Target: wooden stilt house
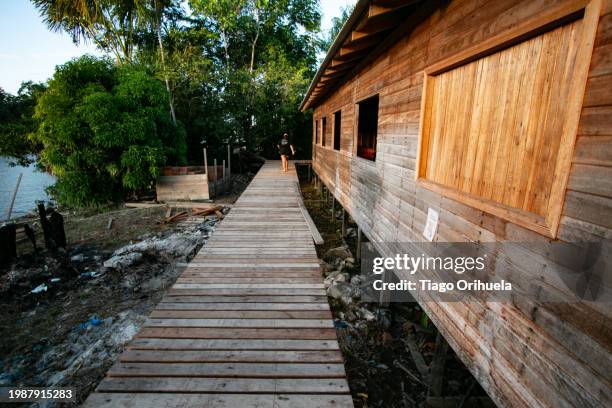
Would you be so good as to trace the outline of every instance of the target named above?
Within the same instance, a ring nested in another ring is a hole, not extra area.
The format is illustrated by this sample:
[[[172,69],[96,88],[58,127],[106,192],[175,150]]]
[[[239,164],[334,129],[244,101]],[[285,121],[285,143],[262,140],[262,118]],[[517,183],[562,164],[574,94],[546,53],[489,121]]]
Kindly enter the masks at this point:
[[[327,54],[302,103],[301,110],[313,109],[313,168],[320,179],[383,255],[393,256],[383,243],[423,240],[423,231],[430,208],[439,215],[434,242],[528,242],[529,259],[522,271],[559,300],[555,302],[432,302],[425,298],[418,300],[448,341],[498,406],[595,407],[612,406],[612,310],[609,303],[565,300],[566,289],[548,271],[553,260],[550,247],[556,243],[603,242],[612,238],[612,0],[460,0],[444,1],[360,0]],[[602,283],[609,291],[609,263]]]

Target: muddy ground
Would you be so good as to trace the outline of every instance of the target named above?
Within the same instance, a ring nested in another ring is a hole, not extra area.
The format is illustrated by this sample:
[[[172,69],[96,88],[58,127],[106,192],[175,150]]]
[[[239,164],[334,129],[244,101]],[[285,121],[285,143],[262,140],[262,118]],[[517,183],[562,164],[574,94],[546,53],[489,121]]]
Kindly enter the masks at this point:
[[[73,403],[58,403],[52,406],[78,406],[97,385],[127,343],[137,332],[147,316],[182,271],[176,264],[189,261],[213,232],[218,222],[216,216],[200,217],[187,222],[161,223],[168,208],[162,207],[129,209],[110,207],[76,211],[63,211],[68,250],[51,253],[40,248],[43,244],[41,235],[37,238],[39,250],[35,252],[28,241],[18,244],[18,261],[0,269],[0,386],[76,387],[77,402]],[[217,200],[223,203],[232,203],[253,177],[236,175],[234,189]]]
[[[325,242],[317,247],[318,256],[325,261],[323,272],[340,345],[343,352],[350,389],[356,407],[379,407],[383,408],[408,407],[495,407],[469,371],[450,348],[442,361],[444,371],[441,378],[442,384],[438,396],[430,383],[430,369],[436,349],[436,341],[445,342],[427,316],[416,303],[392,304],[388,306],[362,302],[359,297],[360,267],[356,258],[357,228],[347,215],[347,237],[341,237],[341,209],[336,203],[336,219],[332,219],[331,198],[327,201],[307,178],[306,172],[299,172],[305,204]]]

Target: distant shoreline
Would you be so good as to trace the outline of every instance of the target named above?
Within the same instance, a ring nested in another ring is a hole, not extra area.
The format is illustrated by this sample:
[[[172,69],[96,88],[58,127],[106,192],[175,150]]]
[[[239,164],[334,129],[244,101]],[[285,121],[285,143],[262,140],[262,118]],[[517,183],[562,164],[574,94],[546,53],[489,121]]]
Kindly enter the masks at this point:
[[[55,182],[55,177],[47,173],[38,171],[37,170],[34,163],[26,167],[22,166],[9,166],[9,158],[0,156],[0,222],[5,220],[12,196],[19,174],[23,174],[12,212],[11,219],[19,218],[31,212],[35,207],[36,200],[49,200],[50,198],[46,193],[46,188]]]

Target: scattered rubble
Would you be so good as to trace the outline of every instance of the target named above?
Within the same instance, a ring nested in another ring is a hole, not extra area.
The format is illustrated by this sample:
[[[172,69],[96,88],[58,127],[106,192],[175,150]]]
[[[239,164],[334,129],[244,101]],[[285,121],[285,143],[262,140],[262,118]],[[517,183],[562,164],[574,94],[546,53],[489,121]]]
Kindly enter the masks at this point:
[[[190,260],[213,232],[221,217],[215,215],[206,217],[189,217],[179,223],[168,224],[166,228],[132,238],[131,242],[113,250],[89,245],[69,245],[68,251],[34,253],[22,256],[7,269],[0,270],[0,314],[3,324],[0,330],[0,354],[3,363],[0,369],[0,386],[71,386],[77,389],[78,402],[61,406],[77,406],[92,391],[128,341],[136,334],[150,311],[182,270],[176,265]],[[155,225],[161,215],[150,219],[151,225]]]

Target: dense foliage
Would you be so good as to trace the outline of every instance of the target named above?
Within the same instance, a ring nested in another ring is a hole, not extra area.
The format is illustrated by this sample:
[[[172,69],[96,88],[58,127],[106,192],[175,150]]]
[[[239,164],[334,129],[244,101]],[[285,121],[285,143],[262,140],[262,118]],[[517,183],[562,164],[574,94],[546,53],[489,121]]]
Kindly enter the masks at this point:
[[[41,163],[52,171],[58,178],[54,188],[57,200],[68,205],[81,206],[122,198],[125,193],[150,187],[158,173],[160,166],[167,160],[173,163],[184,164],[185,157],[184,131],[173,124],[166,108],[166,93],[163,85],[140,68],[129,66],[117,67],[107,60],[85,56],[58,67],[44,94],[39,98],[34,117],[41,122],[34,137],[43,147],[40,153]]]
[[[193,161],[201,160],[199,147],[204,144],[212,151],[221,151],[226,143],[244,146],[269,158],[278,158],[276,145],[283,132],[288,132],[301,157],[310,157],[310,115],[299,112],[298,108],[317,66],[318,38],[320,19],[317,0],[190,0],[189,5],[192,12],[187,26],[171,18],[164,19],[169,34],[165,37],[165,48],[172,66],[183,59],[184,42],[197,45],[201,51],[200,56],[206,60],[205,84],[175,87],[174,93],[178,118],[187,124],[189,149]],[[143,47],[141,55],[148,50]]]
[[[32,0],[49,28],[69,33],[76,43],[88,39],[113,58],[113,62],[88,57],[70,62],[58,68],[46,92],[30,90],[16,97],[1,94],[0,115],[13,118],[2,122],[20,123],[23,127],[13,132],[14,140],[28,141],[0,152],[18,158],[40,149],[40,161],[58,176],[56,194],[60,202],[80,206],[121,198],[127,193],[149,187],[162,163],[202,164],[202,146],[207,148],[210,160],[224,158],[227,145],[243,147],[269,158],[278,158],[276,145],[282,133],[288,132],[299,158],[311,157],[311,112],[301,113],[298,108],[317,67],[317,58],[331,43],[350,13],[348,7],[333,22],[331,33],[320,33],[319,0],[111,0]],[[2,109],[22,103],[22,107],[10,111],[23,112],[37,104],[36,115],[6,114]],[[35,137],[27,137],[35,130]]]
[[[40,145],[33,140],[31,133],[35,131],[37,126],[37,122],[33,117],[34,107],[37,99],[45,89],[45,85],[28,82],[24,82],[18,92],[16,96],[9,94],[0,87],[0,156],[8,156],[12,163],[25,165],[32,162],[36,153],[40,150]]]

